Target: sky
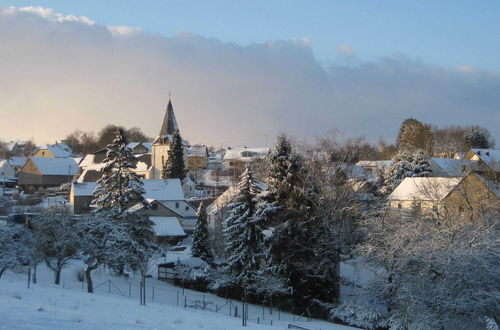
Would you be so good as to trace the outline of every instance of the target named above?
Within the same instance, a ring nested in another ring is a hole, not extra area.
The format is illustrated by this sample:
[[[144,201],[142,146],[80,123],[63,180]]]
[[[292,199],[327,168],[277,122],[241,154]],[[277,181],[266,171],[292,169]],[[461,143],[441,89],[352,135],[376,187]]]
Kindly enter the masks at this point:
[[[32,138],[39,144],[59,140],[75,129],[95,131],[109,123],[140,127],[149,135],[156,136],[170,92],[182,135],[193,143],[244,145],[260,146],[271,143],[278,132],[311,139],[337,129],[349,136],[365,135],[369,140],[394,139],[402,120],[411,117],[439,126],[477,124],[487,127],[500,144],[500,6],[498,1],[272,1],[96,1],[8,1],[0,1],[0,50],[0,113],[5,120],[0,121],[0,139],[5,141]]]

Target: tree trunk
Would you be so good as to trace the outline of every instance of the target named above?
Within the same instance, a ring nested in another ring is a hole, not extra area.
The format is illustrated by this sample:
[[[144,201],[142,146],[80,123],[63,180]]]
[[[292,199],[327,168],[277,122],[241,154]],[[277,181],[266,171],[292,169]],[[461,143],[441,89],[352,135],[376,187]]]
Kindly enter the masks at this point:
[[[33,284],[36,284],[37,282],[37,264],[34,264],[33,269]]]
[[[91,276],[91,273],[92,269],[88,267],[87,267],[85,271],[85,275],[87,282],[87,292],[89,293],[93,293],[93,284]]]
[[[62,270],[61,268],[57,268],[57,270],[55,270],[55,279],[54,283],[57,285],[61,284],[60,283],[60,279],[61,271]]]

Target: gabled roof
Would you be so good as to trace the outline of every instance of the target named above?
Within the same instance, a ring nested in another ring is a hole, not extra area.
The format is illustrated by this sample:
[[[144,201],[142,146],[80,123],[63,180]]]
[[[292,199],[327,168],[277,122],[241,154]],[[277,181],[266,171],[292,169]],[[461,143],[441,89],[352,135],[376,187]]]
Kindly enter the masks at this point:
[[[15,174],[14,170],[11,165],[9,161],[5,159],[0,159],[0,178],[4,178],[9,179],[7,178],[15,179]]]
[[[204,157],[208,157],[208,150],[206,146],[196,145],[195,145],[187,148],[186,152],[187,156],[193,156]]]
[[[433,177],[406,177],[388,197],[389,200],[416,201],[423,201],[442,200],[459,184],[462,178],[451,177],[453,178]]]
[[[128,143],[127,147],[133,150],[135,148],[140,145],[141,146],[142,146],[148,150],[147,152],[151,152],[152,150],[152,144],[149,142],[132,142]]]
[[[496,171],[500,171],[500,150],[492,149],[485,149],[471,148],[471,151],[475,154],[486,164],[492,169]]]
[[[187,236],[183,229],[176,217],[160,217],[150,216],[149,218],[153,223],[153,228],[155,232],[156,236],[162,237],[163,236]]]
[[[24,157],[19,157],[15,156],[17,157],[11,157],[9,158],[9,162],[11,165],[12,166],[22,166],[26,163],[27,159]]]
[[[462,176],[464,170],[470,169],[474,169],[477,162],[472,160],[468,160],[449,158],[431,158],[431,162],[435,163],[441,170],[451,177],[457,177]]]
[[[58,158],[36,157],[32,157],[31,160],[40,171],[44,175],[73,175],[77,174],[79,168],[77,164],[73,158]]]
[[[56,144],[47,144],[39,148],[39,150],[46,149],[51,152],[54,156],[55,157],[59,158],[63,158],[72,157],[71,149],[64,144],[60,143]]]

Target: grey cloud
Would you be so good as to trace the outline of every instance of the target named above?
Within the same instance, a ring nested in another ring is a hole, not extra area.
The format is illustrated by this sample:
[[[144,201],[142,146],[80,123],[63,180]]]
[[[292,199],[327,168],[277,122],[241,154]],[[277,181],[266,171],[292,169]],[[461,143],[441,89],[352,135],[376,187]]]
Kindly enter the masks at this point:
[[[410,116],[438,125],[465,124],[478,124],[488,127],[499,141],[497,127],[500,122],[499,74],[477,70],[454,70],[435,67],[400,55],[354,66],[334,65],[326,69],[317,62],[306,40],[278,41],[244,46],[201,37],[184,32],[170,38],[145,33],[135,28],[117,27],[112,28],[73,19],[55,21],[34,12],[2,12],[0,16],[0,114],[0,138],[7,139],[34,137],[39,144],[61,138],[74,129],[96,130],[109,123],[140,127],[149,135],[156,135],[170,90],[182,134],[193,142],[215,144],[264,145],[266,133],[271,137],[282,131],[293,135],[310,137],[323,134],[333,129],[339,129],[350,135],[363,135],[375,139],[379,137],[394,138],[402,120]]]

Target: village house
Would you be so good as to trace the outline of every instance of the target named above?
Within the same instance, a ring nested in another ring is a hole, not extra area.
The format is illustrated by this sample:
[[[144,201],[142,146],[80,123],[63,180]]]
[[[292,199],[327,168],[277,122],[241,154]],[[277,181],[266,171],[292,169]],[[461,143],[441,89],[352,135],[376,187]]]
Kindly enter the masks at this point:
[[[478,169],[482,174],[492,178],[497,182],[500,182],[500,150],[492,149],[484,149],[470,148],[465,154],[463,158],[466,160],[472,160],[478,162]]]
[[[240,170],[244,168],[248,162],[255,160],[261,160],[265,158],[269,154],[270,148],[250,148],[245,147],[239,148],[228,149],[225,154],[223,158],[223,166],[231,170]]]
[[[151,153],[152,149],[152,144],[148,142],[131,142],[126,146],[130,149],[131,149],[134,154],[142,154]]]
[[[186,220],[183,216],[166,206],[164,202],[153,199],[146,199],[150,206],[147,208],[142,204],[135,205],[127,210],[128,213],[139,213],[143,215],[147,215],[153,223],[153,227],[155,234],[155,240],[156,242],[174,245],[187,236],[186,232],[184,230]]]
[[[4,187],[14,187],[17,182],[15,171],[8,160],[4,159],[0,159],[0,185]]]
[[[41,147],[37,148],[33,154],[33,157],[39,157],[60,158],[66,158],[73,157],[73,153],[70,147],[63,143],[57,143],[53,144],[47,144]]]
[[[106,149],[103,149],[92,154],[88,154],[83,157],[79,163],[80,171],[78,175],[77,182],[96,182],[102,175],[101,170],[105,165],[104,161],[106,157]],[[135,155],[135,163],[136,167],[134,170],[134,172],[144,179],[149,179],[151,171],[151,154],[147,153],[143,154],[140,153]]]
[[[449,158],[429,158],[429,164],[432,170],[431,176],[436,177],[460,177],[465,175],[474,170],[477,170],[478,163],[474,160],[470,160]]]
[[[21,169],[25,164],[27,160],[28,159],[22,156],[13,156],[8,159],[9,163],[12,167],[15,173],[16,178],[17,177]]]
[[[194,169],[204,169],[208,167],[208,160],[209,156],[207,147],[203,145],[196,145],[187,147],[186,151],[187,165],[187,169],[191,170]]]
[[[39,188],[56,187],[62,184],[71,182],[78,171],[78,165],[73,158],[57,158],[35,157],[31,157],[26,163],[19,172],[18,179],[19,184],[23,190],[32,191]]]
[[[34,145],[27,141],[9,141],[11,142],[5,144],[6,149],[7,153],[6,155],[0,155],[4,158],[15,157],[23,157],[28,150],[26,150],[27,146],[29,145],[34,147]]]
[[[477,173],[471,173],[464,177],[408,177],[404,179],[388,197],[389,205],[391,209],[395,210],[417,212],[424,214],[429,213],[436,215],[447,216],[451,215],[458,216],[474,217],[494,208],[500,207],[500,191],[494,182]]]

